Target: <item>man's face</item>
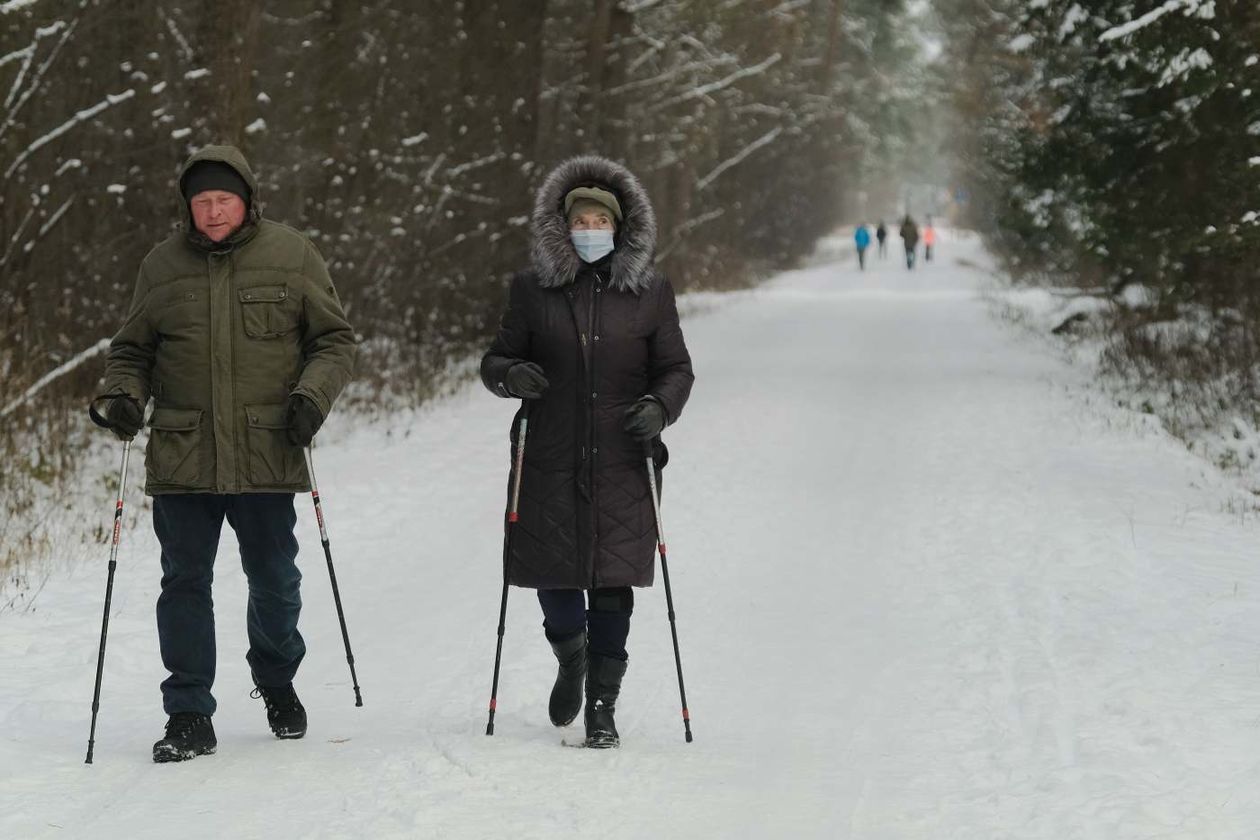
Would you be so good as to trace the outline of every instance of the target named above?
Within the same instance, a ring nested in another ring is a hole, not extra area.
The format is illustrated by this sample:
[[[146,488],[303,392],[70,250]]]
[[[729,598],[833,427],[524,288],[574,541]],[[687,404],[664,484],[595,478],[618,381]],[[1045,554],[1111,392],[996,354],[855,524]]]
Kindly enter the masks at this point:
[[[195,228],[214,242],[221,242],[233,233],[244,222],[247,211],[246,204],[242,198],[233,193],[221,190],[206,190],[194,195],[189,202]]]
[[[570,230],[614,230],[614,224],[610,212],[603,210],[591,210],[574,214],[570,220]]]

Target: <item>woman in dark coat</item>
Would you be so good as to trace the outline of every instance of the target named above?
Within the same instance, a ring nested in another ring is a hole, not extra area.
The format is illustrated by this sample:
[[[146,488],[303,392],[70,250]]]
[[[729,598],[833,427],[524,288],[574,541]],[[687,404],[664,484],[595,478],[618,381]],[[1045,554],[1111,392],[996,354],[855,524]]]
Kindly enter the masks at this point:
[[[512,278],[509,303],[497,336],[481,362],[481,376],[486,387],[498,396],[523,399],[529,418],[519,508],[506,570],[510,584],[538,590],[546,635],[560,664],[548,710],[557,727],[573,722],[581,705],[585,677],[587,746],[618,746],[613,713],[627,661],[626,644],[634,598],[632,588],[652,585],[657,535],[643,447],[651,445],[659,471],[668,458],[659,432],[680,417],[694,379],[670,283],[654,269],[656,219],[643,187],[627,169],[607,159],[587,155],[565,161],[546,178],[536,198],[532,221],[531,267]]]

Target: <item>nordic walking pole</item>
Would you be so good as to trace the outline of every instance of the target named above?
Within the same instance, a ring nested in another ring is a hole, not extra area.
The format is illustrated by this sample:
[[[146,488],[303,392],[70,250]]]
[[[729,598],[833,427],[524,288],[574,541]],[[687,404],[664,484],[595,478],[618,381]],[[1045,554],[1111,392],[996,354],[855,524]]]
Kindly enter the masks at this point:
[[[125,440],[123,450],[122,465],[120,471],[118,493],[114,516],[113,531],[105,597],[93,701],[90,733],[85,763],[93,764],[94,740],[98,714],[111,601],[120,539],[127,471],[132,441]]]
[[[333,564],[329,540],[323,515],[321,501],[314,473],[310,446],[303,449],[311,485],[312,498],[326,560],[338,618],[352,680],[356,707],[362,707],[363,703],[355,669],[355,665]]]
[[[660,510],[660,501],[655,474],[654,460],[650,441],[644,441],[644,452],[658,536],[658,547],[667,601],[668,616],[670,624],[682,709],[682,714],[685,730],[685,740],[689,743],[693,741],[690,723],[690,716],[685,691],[674,609],[667,562],[667,551]]]
[[[513,472],[513,486],[509,513],[505,527],[503,565],[503,581],[497,633],[497,641],[491,693],[486,731],[487,736],[494,735],[494,719],[497,707],[497,698],[508,594],[508,586],[511,539],[514,524],[520,519],[518,513],[522,471],[528,422],[528,403],[524,403],[519,425],[517,448]]]

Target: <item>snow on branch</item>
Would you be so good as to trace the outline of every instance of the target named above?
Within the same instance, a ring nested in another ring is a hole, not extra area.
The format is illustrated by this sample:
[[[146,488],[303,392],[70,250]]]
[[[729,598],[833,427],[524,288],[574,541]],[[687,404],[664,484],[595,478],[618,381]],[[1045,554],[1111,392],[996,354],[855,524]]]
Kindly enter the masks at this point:
[[[696,183],[696,187],[698,191],[706,189],[724,172],[737,165],[759,149],[773,142],[784,130],[781,125],[747,146],[734,156],[720,164]]]
[[[5,173],[3,180],[8,181],[17,169],[22,165],[37,151],[44,146],[63,135],[78,125],[90,119],[110,107],[132,98],[135,94],[135,89],[129,89],[117,95],[107,95],[105,99],[93,106],[78,112],[68,120],[56,128],[34,141],[16,157]]]
[[[487,166],[498,162],[506,158],[506,154],[502,152],[496,152],[489,155],[451,167],[447,172],[448,177],[452,178],[460,176],[467,172]]]
[[[776,52],[764,61],[752,67],[740,69],[721,80],[697,88],[687,93],[684,98],[688,99],[695,98],[719,91],[744,78],[759,74],[775,64],[782,59],[782,55]]]
[[[662,0],[625,0],[620,4],[622,12],[632,15],[649,9],[659,4]]]
[[[76,196],[71,196],[42,224],[37,234],[36,239],[41,239],[47,235],[51,230],[60,220],[76,199]]]
[[[17,75],[12,88],[3,106],[9,110],[4,123],[0,127],[0,137],[15,123],[18,114],[39,88],[45,75],[56,59],[62,49],[70,39],[77,25],[77,21],[67,27],[63,22],[59,21],[49,26],[40,28],[36,31],[34,39],[28,48],[30,51]],[[61,39],[55,45],[47,58],[36,71],[25,92],[19,98],[17,95],[24,82],[40,40],[58,33],[63,32]]]
[[[790,17],[792,13],[811,4],[812,0],[785,0],[776,7],[765,13],[768,16]]]
[[[34,216],[37,208],[33,205],[27,209],[27,212],[11,237],[8,244],[5,249],[3,255],[0,255],[0,268],[7,264],[28,224]]]
[[[110,338],[103,338],[86,350],[78,354],[52,371],[46,374],[33,384],[20,396],[12,401],[0,411],[0,418],[6,417],[28,402],[42,390],[54,381],[76,369],[86,362],[108,350],[111,342]]]
[[[62,21],[57,21],[48,26],[37,28],[32,41],[26,46],[12,51],[0,57],[0,67],[19,59],[24,59],[23,69],[19,71],[18,79],[15,83],[14,90],[18,88],[30,63],[34,56],[40,40],[60,32],[67,25]],[[11,93],[5,106],[11,104],[14,93]]]
[[[726,208],[718,208],[691,219],[676,228],[673,232],[673,237],[668,246],[658,252],[654,260],[654,264],[661,264],[684,240],[690,232],[709,222],[722,217],[726,212]]]
[[[658,104],[651,111],[658,111],[679,103],[707,96],[724,89],[745,78],[759,74],[768,69],[782,59],[782,55],[776,52],[768,58],[755,66],[740,69],[719,80],[692,89],[685,93]]]
[[[605,91],[606,97],[618,93],[627,93],[669,82],[684,74],[716,68],[724,64],[734,64],[737,59],[731,55],[716,55],[716,57],[703,59],[678,65],[652,77],[619,84],[615,87],[611,87]]]
[[[39,0],[9,0],[0,4],[0,14],[6,15],[33,5]]]
[[[1108,42],[1117,39],[1127,37],[1154,23],[1167,14],[1178,11],[1183,11],[1187,15],[1207,11],[1213,0],[1195,0],[1167,0],[1162,5],[1145,14],[1126,23],[1111,28],[1103,32],[1098,39],[1102,42]]]
[[[194,60],[195,54],[192,48],[187,40],[179,29],[174,20],[169,16],[159,6],[158,14],[162,19],[171,35],[178,45],[180,49],[184,54],[185,59],[190,62]]]
[[[607,95],[614,95],[633,91],[665,83],[687,73],[715,68],[721,65],[733,63],[737,60],[733,56],[724,55],[716,57],[684,63],[652,77],[632,81],[609,88],[603,93]]]
[[[25,47],[15,50],[7,54],[0,56],[0,68],[11,62],[18,59],[28,59],[34,53],[34,45],[30,44]]]

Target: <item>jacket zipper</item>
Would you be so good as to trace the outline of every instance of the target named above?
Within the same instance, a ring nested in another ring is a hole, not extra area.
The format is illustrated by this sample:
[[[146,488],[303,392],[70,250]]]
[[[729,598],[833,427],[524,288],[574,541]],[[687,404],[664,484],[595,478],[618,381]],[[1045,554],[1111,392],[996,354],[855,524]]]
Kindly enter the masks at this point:
[[[596,434],[597,368],[596,350],[598,346],[599,324],[602,307],[599,301],[602,297],[602,278],[596,271],[594,286],[590,293],[588,328],[591,338],[589,354],[589,374],[590,396],[588,425],[591,456],[590,465],[590,480],[592,507],[592,548],[591,589],[596,589],[599,551],[599,511],[597,477],[598,440]]]

